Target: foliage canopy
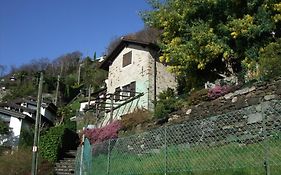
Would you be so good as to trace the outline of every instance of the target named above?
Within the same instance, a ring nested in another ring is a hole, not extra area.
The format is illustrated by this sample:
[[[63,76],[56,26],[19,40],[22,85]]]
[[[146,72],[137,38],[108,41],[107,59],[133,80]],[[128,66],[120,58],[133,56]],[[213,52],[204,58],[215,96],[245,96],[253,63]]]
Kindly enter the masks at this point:
[[[266,47],[281,35],[281,3],[277,0],[250,0],[246,1],[240,0],[168,0],[164,1],[156,0],[148,0],[153,9],[142,13],[143,20],[150,26],[155,27],[163,31],[159,45],[162,51],[161,61],[169,63],[171,71],[175,72],[179,76],[183,83],[189,82],[189,88],[195,87],[205,81],[214,79],[218,77],[218,73],[231,74],[238,74],[244,67],[246,71],[254,71],[258,64],[260,57],[260,50]]]

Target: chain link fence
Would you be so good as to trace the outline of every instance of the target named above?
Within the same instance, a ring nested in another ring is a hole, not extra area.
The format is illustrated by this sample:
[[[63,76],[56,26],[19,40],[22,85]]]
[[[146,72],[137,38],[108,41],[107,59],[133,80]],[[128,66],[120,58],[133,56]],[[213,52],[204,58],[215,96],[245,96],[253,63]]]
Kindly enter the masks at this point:
[[[91,145],[88,139],[87,138],[83,138],[83,143],[82,147],[79,147],[77,151],[75,163],[75,175],[91,175],[93,174],[92,169],[92,150]]]
[[[215,116],[200,120],[193,121],[171,126],[164,126],[158,129],[140,134],[114,140],[110,140],[94,145],[90,148],[92,152],[90,155],[92,160],[89,173],[96,175],[156,175],[160,174],[179,175],[189,174],[196,175],[206,175],[210,174],[223,175],[255,175],[259,174],[268,175],[277,175],[281,174],[281,101],[265,102],[226,114]]]

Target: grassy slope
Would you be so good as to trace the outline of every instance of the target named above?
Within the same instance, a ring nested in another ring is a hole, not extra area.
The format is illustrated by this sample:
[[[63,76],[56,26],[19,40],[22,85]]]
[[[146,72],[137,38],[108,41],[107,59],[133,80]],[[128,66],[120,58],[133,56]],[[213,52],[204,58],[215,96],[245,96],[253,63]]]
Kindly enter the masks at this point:
[[[187,174],[198,175],[256,175],[265,174],[264,161],[264,155],[266,154],[264,150],[264,142],[252,144],[242,146],[234,143],[228,145],[213,147],[206,147],[186,148],[179,146],[168,147],[167,152],[167,162],[165,162],[165,150],[162,150],[158,153],[134,154],[131,153],[119,152],[113,148],[110,161],[110,174],[118,175],[128,174],[157,175],[164,174],[165,170],[165,163],[166,165],[168,174],[173,175],[183,175]],[[281,174],[281,139],[276,139],[268,141],[269,152],[269,162],[271,175],[277,175]],[[107,168],[107,155],[101,153],[98,157],[94,157],[93,165],[94,173],[99,175],[106,174]]]

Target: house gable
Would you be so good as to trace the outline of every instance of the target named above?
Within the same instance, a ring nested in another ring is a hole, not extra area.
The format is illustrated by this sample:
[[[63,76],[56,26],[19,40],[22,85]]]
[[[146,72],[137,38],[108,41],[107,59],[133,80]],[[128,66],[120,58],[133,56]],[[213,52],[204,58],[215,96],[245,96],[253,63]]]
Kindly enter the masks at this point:
[[[113,119],[117,119],[123,115],[131,112],[138,108],[143,108],[152,111],[154,108],[154,102],[158,94],[169,87],[174,89],[176,85],[175,77],[167,71],[166,66],[159,62],[158,58],[159,54],[159,48],[152,44],[134,41],[122,40],[116,48],[105,60],[101,65],[101,68],[108,70],[108,79],[106,80],[107,88],[107,94],[114,94],[114,101],[107,100],[107,105],[113,102],[118,103],[126,102],[126,96],[133,97],[133,96],[141,93],[142,95],[123,105],[119,108],[114,108],[113,114],[109,117],[108,112],[102,125],[104,125]],[[126,93],[127,90],[130,93]]]
[[[141,46],[143,48],[149,48],[150,50],[159,51],[159,47],[156,45],[155,44],[146,42],[138,41],[126,38],[121,38],[121,40],[119,44],[116,47],[106,58],[101,64],[100,67],[101,68],[108,71],[109,69],[109,67],[123,50],[130,45]]]

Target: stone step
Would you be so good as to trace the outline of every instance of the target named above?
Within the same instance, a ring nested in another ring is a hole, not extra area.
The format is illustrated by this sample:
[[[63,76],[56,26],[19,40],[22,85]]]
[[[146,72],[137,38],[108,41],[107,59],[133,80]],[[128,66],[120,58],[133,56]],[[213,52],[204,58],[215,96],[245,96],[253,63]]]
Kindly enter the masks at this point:
[[[64,154],[64,158],[61,160],[60,160],[56,163],[55,164],[54,171],[55,169],[55,174],[58,175],[74,175],[75,167],[75,162],[76,150],[70,150]]]
[[[57,163],[56,162],[55,167],[60,168],[70,168],[75,167],[75,164],[65,164]]]
[[[75,170],[75,168],[59,168],[55,167],[55,171],[58,172],[74,172]]]
[[[61,161],[59,162],[57,163],[59,164],[75,164],[75,161]]]
[[[57,172],[54,174],[59,175],[74,175],[74,172]]]
[[[63,159],[58,162],[60,163],[75,163],[75,159]]]
[[[76,159],[74,158],[68,158],[66,157],[60,160],[68,161],[72,161]]]
[[[66,157],[75,157],[77,153],[77,151],[75,150],[70,150],[63,155]]]

